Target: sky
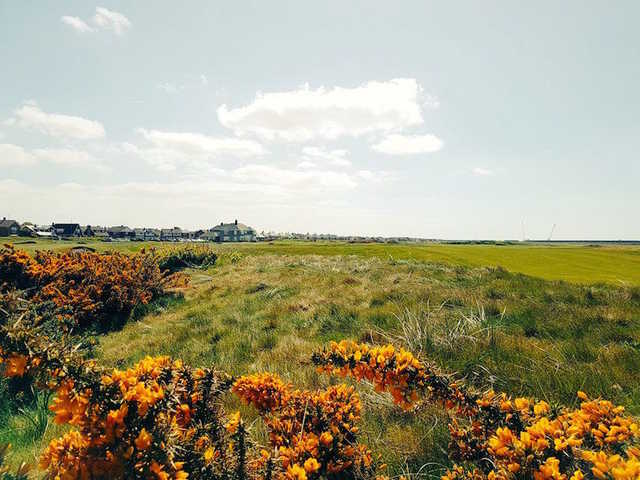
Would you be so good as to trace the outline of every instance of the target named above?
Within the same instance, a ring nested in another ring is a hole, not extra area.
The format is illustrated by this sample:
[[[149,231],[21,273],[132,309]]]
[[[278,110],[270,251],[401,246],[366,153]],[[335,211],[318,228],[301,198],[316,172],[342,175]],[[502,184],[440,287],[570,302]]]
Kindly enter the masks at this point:
[[[640,10],[640,2],[562,1],[440,1],[231,1],[20,1],[0,0],[0,216],[41,223],[74,221],[84,224],[201,228],[236,219],[259,230],[460,239],[546,239],[555,223],[554,239],[640,239]]]

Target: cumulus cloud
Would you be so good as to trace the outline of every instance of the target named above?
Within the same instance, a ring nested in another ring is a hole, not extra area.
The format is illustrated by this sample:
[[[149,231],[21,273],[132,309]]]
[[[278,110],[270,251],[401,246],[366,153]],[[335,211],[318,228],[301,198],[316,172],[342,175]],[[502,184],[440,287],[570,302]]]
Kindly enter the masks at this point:
[[[44,162],[64,167],[71,167],[92,168],[98,170],[104,171],[108,170],[101,161],[86,151],[66,148],[42,148],[30,150],[26,150],[22,146],[11,144],[0,144],[0,166],[23,166],[21,167],[36,165]]]
[[[312,170],[314,171],[304,171],[284,169],[268,165],[249,165],[232,170],[231,178],[240,181],[246,181],[261,184],[269,184],[304,191],[308,189],[334,189],[355,188],[358,184],[356,178],[349,174],[342,172]]]
[[[402,155],[428,153],[432,153],[440,150],[443,146],[443,141],[436,136],[431,134],[421,135],[413,135],[391,134],[382,139],[379,143],[375,144],[371,147],[374,151],[392,155]]]
[[[317,139],[334,139],[345,136],[355,137],[372,133],[397,131],[404,128],[422,124],[423,120],[419,98],[422,90],[416,79],[394,79],[385,82],[371,81],[354,88],[335,87],[330,89],[322,87],[314,90],[307,85],[295,90],[281,92],[258,94],[252,103],[238,108],[230,108],[223,104],[217,111],[218,118],[222,125],[235,131],[238,135],[253,134],[269,140],[279,140],[293,142],[302,142]]]
[[[133,154],[143,159],[161,171],[175,171],[179,165],[184,165],[210,168],[209,161],[225,157],[242,158],[259,157],[269,152],[259,143],[252,140],[229,137],[212,137],[198,133],[186,132],[170,132],[140,128],[136,131],[147,141],[142,145],[126,143],[121,146],[124,152]]]
[[[92,32],[93,28],[91,27],[84,21],[81,18],[73,16],[62,16],[61,21],[79,33],[83,33]]]
[[[472,173],[477,176],[493,176],[495,172],[491,170],[480,167],[477,167],[473,168]]]
[[[316,163],[309,161],[306,160],[299,163],[298,163],[297,167],[301,169],[310,169],[317,168],[318,165]]]
[[[74,167],[91,168],[102,171],[108,171],[107,167],[103,165],[101,161],[86,151],[64,148],[57,149],[45,148],[40,149],[35,149],[31,152],[36,159],[48,162],[55,165],[61,166]]]
[[[137,130],[145,139],[157,147],[180,151],[186,154],[199,154],[228,155],[240,157],[247,157],[263,155],[267,152],[260,143],[250,140],[241,139],[230,137],[212,137],[197,133],[185,132],[172,132],[153,130],[149,130],[141,128]]]
[[[361,170],[357,172],[357,177],[369,183],[380,183],[387,180],[391,180],[394,176],[391,172],[382,171]]]
[[[33,155],[20,146],[12,144],[0,144],[0,166],[24,166],[33,165],[36,161]]]
[[[105,129],[101,123],[80,117],[53,113],[47,113],[41,110],[39,106],[33,102],[29,102],[14,111],[14,117],[10,118],[6,123],[10,125],[16,125],[22,127],[36,130],[53,137],[84,140],[102,138],[105,136]]]
[[[113,32],[117,35],[122,35],[133,26],[131,22],[124,14],[118,12],[109,10],[103,7],[96,7],[96,14],[90,19],[95,28],[91,26],[85,21],[79,17],[75,16],[67,15],[61,17],[61,21],[77,32],[84,33],[95,32],[99,30],[109,30]]]
[[[93,18],[93,23],[99,27],[99,28],[111,30],[117,35],[122,35],[126,30],[130,29],[132,25],[129,19],[121,13],[109,10],[103,7],[96,7],[96,12]]]
[[[335,166],[346,167],[351,166],[351,161],[347,159],[348,151],[343,149],[337,149],[329,150],[319,147],[313,147],[309,146],[302,149],[304,161],[313,162],[318,160],[323,161]]]

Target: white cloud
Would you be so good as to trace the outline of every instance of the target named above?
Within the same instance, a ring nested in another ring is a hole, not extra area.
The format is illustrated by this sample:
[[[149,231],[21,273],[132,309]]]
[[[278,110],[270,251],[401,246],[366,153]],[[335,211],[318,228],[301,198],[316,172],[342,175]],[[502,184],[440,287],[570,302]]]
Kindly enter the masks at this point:
[[[200,81],[203,86],[207,86],[208,84],[208,79],[206,75],[202,74],[200,76]]]
[[[170,132],[154,130],[138,129],[139,133],[156,147],[174,150],[188,154],[198,154],[227,155],[239,157],[249,157],[262,155],[267,152],[260,143],[250,140],[240,139],[229,137],[212,137],[197,133],[185,132]]]
[[[315,160],[321,160],[329,163],[334,166],[347,167],[351,166],[351,161],[346,158],[349,152],[343,149],[337,149],[329,150],[319,147],[312,147],[311,146],[302,148],[303,158],[307,161],[313,162]]]
[[[70,149],[66,148],[58,149],[43,148],[45,149],[34,149],[32,152],[35,158],[60,166],[91,168],[102,171],[107,171],[108,169],[95,157],[86,151]]]
[[[131,28],[132,24],[126,16],[118,12],[109,10],[103,7],[96,7],[96,14],[90,19],[95,28],[92,27],[80,17],[67,15],[61,17],[61,21],[72,28],[77,32],[84,33],[94,32],[98,30],[111,30],[117,35],[121,35]]]
[[[122,35],[126,30],[130,29],[132,25],[129,19],[121,13],[109,10],[103,7],[96,7],[96,12],[92,20],[94,24],[103,29],[108,29],[113,31],[117,35]]]
[[[381,171],[361,170],[357,172],[357,177],[369,183],[380,183],[386,180],[391,180],[394,176],[391,172]]]
[[[136,131],[146,140],[146,144],[140,145],[126,143],[121,146],[124,152],[136,155],[159,170],[164,171],[174,171],[180,166],[187,166],[193,169],[212,171],[210,163],[212,159],[259,157],[269,152],[259,143],[252,140],[229,137],[212,137],[197,133],[187,132],[170,132],[145,129],[141,128]]]
[[[309,189],[348,189],[355,188],[358,184],[355,177],[344,172],[324,171],[312,170],[314,171],[305,171],[291,170],[265,165],[248,165],[232,171],[231,178],[240,181],[246,181],[259,184],[269,184],[305,192]]]
[[[35,165],[41,162],[45,162],[60,166],[91,168],[103,171],[109,170],[99,160],[89,153],[85,151],[65,148],[57,149],[46,148],[36,149],[29,151],[18,145],[10,144],[0,144],[0,166],[30,166]]]
[[[41,110],[38,105],[28,102],[21,107],[14,111],[14,117],[9,119],[6,124],[13,125],[17,125],[21,127],[34,129],[51,136],[56,137],[83,140],[101,138],[105,136],[105,129],[101,123],[80,117],[53,113],[47,113]]]
[[[392,155],[402,155],[413,154],[430,153],[438,151],[443,147],[443,143],[441,139],[434,135],[429,134],[423,135],[411,135],[391,134],[386,137],[376,144],[371,147],[374,151]]]
[[[91,27],[84,21],[81,18],[73,16],[62,16],[61,21],[66,24],[73,28],[76,32],[83,33],[92,32],[93,28]]]
[[[253,134],[269,140],[280,140],[294,142],[301,142],[316,139],[334,139],[344,136],[354,137],[377,132],[392,132],[408,127],[422,124],[423,120],[419,98],[422,89],[415,79],[394,79],[386,82],[371,81],[355,88],[336,87],[329,89],[321,87],[313,91],[308,84],[296,90],[263,94],[259,92],[254,101],[246,106],[231,109],[224,105],[217,109],[218,118],[222,125],[234,130],[238,135]]]
[[[316,163],[309,161],[306,160],[299,163],[298,163],[297,167],[301,169],[310,169],[317,168],[318,165]]]
[[[496,173],[494,171],[480,167],[477,167],[473,168],[472,173],[477,176],[492,176]]]
[[[20,146],[12,144],[0,144],[0,166],[24,166],[33,165],[36,161],[33,155]]]

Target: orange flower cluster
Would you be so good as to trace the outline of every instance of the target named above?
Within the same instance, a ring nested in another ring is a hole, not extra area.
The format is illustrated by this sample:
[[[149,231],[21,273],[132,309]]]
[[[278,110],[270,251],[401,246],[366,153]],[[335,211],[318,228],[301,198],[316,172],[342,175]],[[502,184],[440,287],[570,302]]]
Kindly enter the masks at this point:
[[[70,252],[56,253],[49,251],[38,251],[33,258],[25,252],[8,245],[0,251],[0,292],[12,289],[27,290],[34,302],[52,302],[66,314],[62,317],[72,326],[86,327],[98,323],[104,324],[127,316],[137,304],[145,304],[168,287],[181,285],[186,281],[184,276],[166,276],[161,272],[155,254],[142,252],[135,255],[127,255],[119,253]]]
[[[48,471],[51,478],[142,478],[164,480],[173,479],[184,480],[195,472],[199,473],[195,478],[217,478],[218,473],[236,470],[237,456],[232,455],[234,435],[225,433],[222,421],[223,417],[217,398],[230,386],[230,381],[207,369],[193,369],[186,367],[179,361],[172,361],[167,357],[147,358],[126,371],[116,370],[100,375],[98,379],[62,380],[58,386],[55,399],[50,407],[54,414],[56,423],[69,424],[76,428],[59,439],[52,441],[41,457],[40,467]]]
[[[472,398],[467,395],[466,391],[448,377],[440,373],[433,366],[422,363],[411,353],[402,348],[396,348],[392,345],[378,346],[370,346],[351,341],[345,340],[338,343],[332,341],[327,350],[314,354],[312,359],[320,371],[343,376],[351,375],[358,380],[366,380],[371,381],[377,391],[387,391],[391,393],[395,403],[406,409],[413,407],[421,396],[427,395],[429,400],[439,402],[450,409],[456,408],[461,413],[468,414],[476,409]]]
[[[435,401],[458,414],[459,419],[454,418],[449,426],[452,438],[449,448],[450,459],[464,464],[457,465],[443,476],[443,480],[464,479],[479,479],[501,480],[525,478],[563,480],[580,480],[584,478],[627,480],[640,478],[640,428],[634,419],[624,415],[624,408],[603,400],[589,400],[584,393],[578,392],[582,402],[579,409],[569,409],[526,398],[511,398],[491,391],[480,395],[451,382],[418,360],[410,353],[392,346],[374,347],[346,341],[339,343],[332,343],[328,349],[314,355],[313,359],[322,371],[347,375],[373,382],[377,389],[390,392],[395,402],[405,408],[424,400]]]
[[[340,479],[371,477],[376,469],[369,449],[357,443],[358,428],[355,424],[360,420],[361,403],[353,388],[342,385],[334,386],[318,391],[294,390],[276,375],[264,373],[241,377],[233,384],[232,391],[247,403],[253,405],[259,412],[264,420],[270,435],[271,446],[277,449],[277,455],[284,469],[279,478],[300,480],[321,478]]]

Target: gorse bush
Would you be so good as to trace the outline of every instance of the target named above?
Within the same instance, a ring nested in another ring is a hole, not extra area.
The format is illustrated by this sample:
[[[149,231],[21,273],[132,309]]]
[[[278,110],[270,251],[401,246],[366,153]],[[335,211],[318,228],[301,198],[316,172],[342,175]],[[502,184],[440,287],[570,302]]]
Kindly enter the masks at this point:
[[[587,478],[628,480],[640,478],[640,430],[636,420],[624,414],[624,408],[605,400],[591,400],[582,392],[577,392],[581,403],[579,408],[572,409],[526,398],[514,398],[491,391],[482,394],[472,392],[438,372],[434,367],[421,362],[403,348],[397,349],[392,346],[374,347],[347,341],[331,344],[329,348],[313,357],[320,370],[372,382],[377,390],[390,392],[395,402],[406,409],[419,407],[421,403],[436,403],[444,407],[454,415],[449,427],[451,435],[448,453],[455,465],[443,476],[443,480],[464,479],[531,479],[578,480]]]
[[[175,272],[185,268],[207,268],[213,266],[218,258],[217,255],[210,246],[194,244],[186,244],[164,248],[156,252],[156,257],[158,262],[159,268],[163,271]]]
[[[147,302],[180,280],[173,274],[163,274],[154,252],[127,257],[114,254],[54,254],[48,251],[31,257],[11,248],[0,251],[0,273],[3,284],[0,296],[0,373],[12,383],[23,383],[44,392],[40,398],[54,397],[49,407],[55,423],[66,426],[65,434],[49,443],[40,457],[40,467],[53,479],[205,479],[346,480],[383,478],[385,460],[376,456],[361,441],[360,423],[363,405],[354,387],[341,384],[318,390],[299,390],[272,373],[258,373],[234,378],[212,368],[195,368],[168,357],[147,357],[126,370],[103,368],[91,359],[91,342],[76,335],[76,329],[130,311],[132,305]],[[378,392],[388,392],[396,405],[413,415],[422,415],[427,406],[438,406],[448,412],[450,440],[447,451],[451,465],[441,479],[503,480],[546,479],[560,480],[603,479],[627,480],[640,478],[640,431],[637,421],[613,403],[578,392],[579,406],[575,408],[489,391],[477,391],[406,350],[392,345],[374,346],[349,341],[333,342],[311,357],[320,372],[371,382]],[[263,445],[251,433],[255,426],[245,423],[239,412],[227,413],[222,406],[227,395],[233,395],[256,411],[268,436]],[[5,450],[0,448],[0,480],[23,479],[26,471],[20,468],[15,474],[1,467]],[[45,425],[49,418],[43,415],[35,424]]]
[[[41,456],[40,466],[53,478],[142,478],[157,479],[216,478],[331,479],[379,478],[383,466],[359,440],[360,398],[351,386],[339,385],[316,391],[297,390],[268,372],[233,378],[212,369],[191,368],[167,357],[146,358],[128,370],[105,370],[83,356],[82,351],[62,338],[52,341],[35,322],[22,323],[26,310],[18,304],[17,311],[9,312],[0,337],[0,353],[5,377],[31,376],[39,387],[56,392],[51,407],[55,422],[74,428],[60,438],[52,441]],[[573,409],[527,398],[511,398],[505,394],[473,392],[402,348],[366,345],[343,340],[312,356],[320,371],[372,382],[376,390],[389,392],[397,405],[420,416],[422,405],[437,404],[451,412],[449,455],[454,465],[442,479],[635,479],[640,477],[640,435],[637,422],[608,401],[591,399],[579,392],[580,408]],[[269,435],[268,447],[254,443],[239,413],[227,415],[221,405],[221,396],[230,391],[259,412]]]
[[[54,343],[39,329],[11,320],[5,323],[0,341],[0,355],[4,375],[10,377],[30,375],[39,387],[56,392],[50,408],[57,424],[69,424],[73,429],[60,438],[53,440],[41,455],[40,466],[53,478],[147,478],[151,479],[220,478],[254,479],[263,478],[286,479],[350,479],[371,477],[376,469],[369,450],[357,443],[360,400],[352,387],[339,386],[317,391],[294,390],[275,375],[264,374],[241,377],[234,381],[226,375],[211,369],[192,368],[166,357],[146,358],[128,370],[105,370],[83,356],[82,351],[62,340]],[[228,415],[221,408],[220,395],[230,390],[256,408],[264,420],[270,435],[270,446],[263,448],[251,442],[239,413]],[[14,312],[12,319],[22,317],[23,313]]]
[[[22,290],[29,299],[36,303],[51,302],[58,308],[59,319],[70,327],[85,328],[93,326],[109,327],[127,317],[136,305],[148,303],[151,299],[163,293],[169,288],[183,285],[188,279],[177,274],[169,275],[162,272],[154,252],[143,252],[133,255],[113,253],[73,252],[56,253],[49,251],[38,251],[33,257],[8,245],[0,250],[0,291]]]

